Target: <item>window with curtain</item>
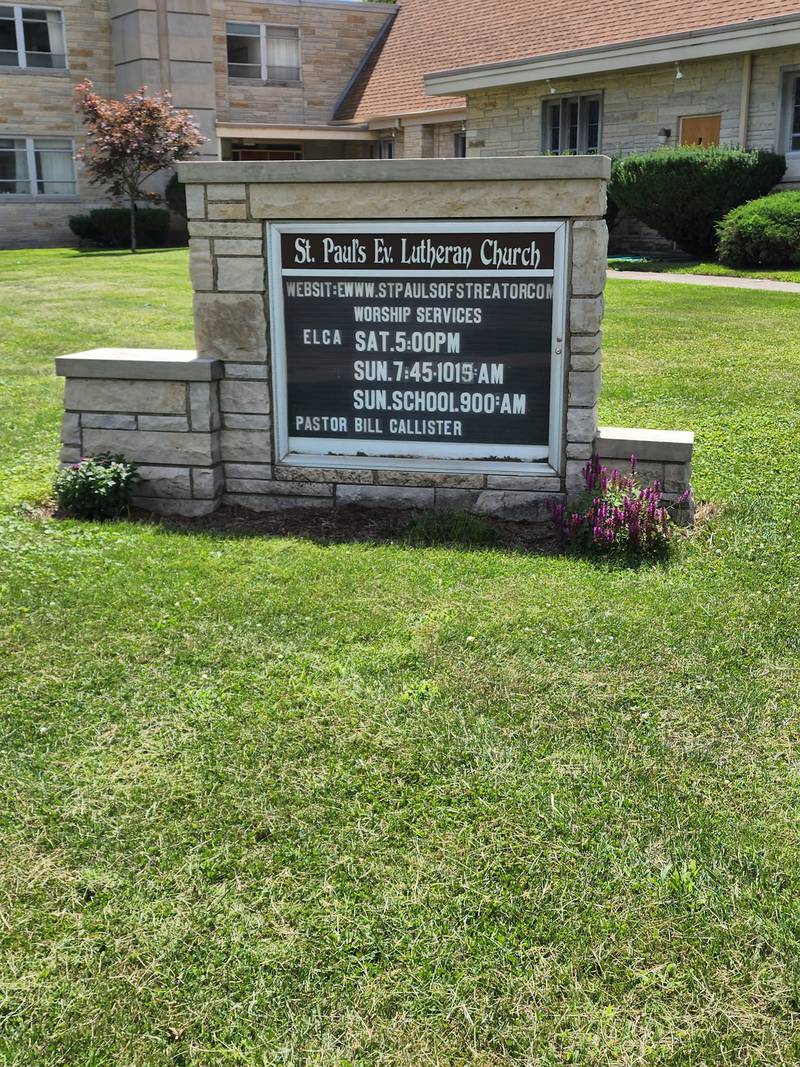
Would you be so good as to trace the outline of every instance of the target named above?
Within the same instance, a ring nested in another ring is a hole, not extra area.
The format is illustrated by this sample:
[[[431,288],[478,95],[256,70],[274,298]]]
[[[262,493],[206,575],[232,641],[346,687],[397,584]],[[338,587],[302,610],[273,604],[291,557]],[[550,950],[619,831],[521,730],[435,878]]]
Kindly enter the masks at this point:
[[[75,196],[77,191],[74,163],[74,146],[71,139],[52,137],[13,137],[0,139],[0,195],[24,195]]]
[[[264,81],[300,81],[302,76],[300,34],[297,28],[253,24],[227,23],[226,28],[227,52],[229,77],[254,79]]]
[[[14,67],[22,69],[66,69],[66,48],[62,12],[57,9],[24,7],[19,5],[0,5],[0,67]]]
[[[542,144],[544,152],[550,154],[596,154],[600,151],[601,98],[599,94],[588,95],[557,97],[548,98],[543,104],[542,127]]]
[[[301,73],[299,32],[297,29],[278,27],[266,27],[266,53],[267,75],[270,80],[286,81],[291,80],[300,81]]]

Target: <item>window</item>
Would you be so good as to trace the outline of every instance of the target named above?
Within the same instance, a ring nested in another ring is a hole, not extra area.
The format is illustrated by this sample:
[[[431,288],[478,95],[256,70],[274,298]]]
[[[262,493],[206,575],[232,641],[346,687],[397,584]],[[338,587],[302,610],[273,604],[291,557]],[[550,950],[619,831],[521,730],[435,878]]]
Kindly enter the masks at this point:
[[[786,152],[800,152],[800,73],[796,71],[787,76],[785,99],[787,114],[787,123]]]
[[[77,191],[73,158],[74,152],[73,142],[69,138],[27,137],[0,138],[0,195],[17,194],[63,196],[74,196]]]
[[[371,146],[371,155],[372,159],[385,160],[390,160],[394,158],[394,144],[393,140],[389,138],[374,142]]]
[[[680,120],[680,145],[685,146],[711,147],[720,145],[722,114],[711,114],[709,115],[683,116]]]
[[[454,135],[453,155],[457,158],[465,158],[467,154],[466,132],[459,132]]]
[[[226,27],[228,70],[230,78],[244,78],[265,81],[301,81],[300,35],[298,29],[257,24],[228,23]]]
[[[601,95],[587,95],[548,99],[544,102],[542,139],[543,151],[550,154],[596,154],[600,151],[601,103]]]
[[[294,161],[303,159],[302,145],[282,144],[272,144],[263,146],[232,146],[231,155],[234,160],[241,161]]]
[[[66,52],[62,12],[55,9],[0,5],[0,67],[13,67],[23,69],[66,69]]]

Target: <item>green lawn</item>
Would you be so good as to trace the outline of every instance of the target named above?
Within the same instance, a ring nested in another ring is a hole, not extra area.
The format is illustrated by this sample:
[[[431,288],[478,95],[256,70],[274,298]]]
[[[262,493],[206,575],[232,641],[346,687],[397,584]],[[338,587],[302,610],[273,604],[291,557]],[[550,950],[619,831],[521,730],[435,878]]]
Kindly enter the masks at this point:
[[[623,271],[641,271],[661,273],[674,273],[760,279],[800,283],[800,268],[758,268],[738,269],[726,267],[716,262],[648,260],[629,261],[612,258],[610,262],[611,269]]]
[[[602,418],[605,423],[695,429],[697,495],[723,509],[669,566],[614,570],[585,561],[517,553],[200,535],[126,523],[105,526],[40,518],[28,505],[45,499],[55,466],[61,385],[51,370],[55,353],[100,345],[192,345],[185,251],[91,256],[63,251],[0,253],[0,716],[0,1062],[8,1065],[387,1067],[555,1067],[559,1065],[796,1065],[800,1060],[800,325],[795,295],[610,282]]]

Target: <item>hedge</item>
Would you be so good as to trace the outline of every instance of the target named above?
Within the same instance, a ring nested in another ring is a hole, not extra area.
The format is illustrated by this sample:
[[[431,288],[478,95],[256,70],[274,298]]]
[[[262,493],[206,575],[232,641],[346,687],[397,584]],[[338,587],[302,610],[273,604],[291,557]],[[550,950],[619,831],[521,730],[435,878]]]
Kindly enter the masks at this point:
[[[717,226],[719,259],[723,264],[733,267],[800,265],[800,190],[790,190],[751,201],[729,212]]]
[[[102,247],[115,248],[130,247],[130,214],[128,208],[104,208],[92,210],[88,215],[76,215],[69,218],[70,229],[79,238],[93,242]],[[170,223],[170,211],[159,208],[146,208],[135,211],[137,245],[141,247],[152,247],[164,245],[168,242]]]
[[[716,255],[716,224],[735,207],[768,193],[781,180],[786,168],[785,157],[771,152],[721,148],[682,147],[628,156],[614,160],[608,192],[613,202],[691,255],[705,258]]]
[[[168,182],[165,189],[164,198],[169,208],[174,212],[180,215],[183,219],[187,219],[186,190],[184,184],[179,181],[177,173],[173,173]]]

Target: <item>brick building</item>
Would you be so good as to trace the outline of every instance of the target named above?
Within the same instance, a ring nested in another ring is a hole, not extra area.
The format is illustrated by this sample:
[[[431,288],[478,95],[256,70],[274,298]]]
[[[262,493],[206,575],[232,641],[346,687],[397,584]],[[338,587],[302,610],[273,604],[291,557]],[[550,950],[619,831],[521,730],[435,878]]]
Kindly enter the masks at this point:
[[[685,143],[725,143],[787,152],[787,181],[800,181],[800,0],[546,0],[399,0],[397,6],[342,0],[63,0],[57,6],[30,0],[26,5],[0,5],[0,246],[68,243],[68,214],[103,200],[84,181],[71,157],[82,133],[72,106],[72,87],[88,75],[105,94],[123,94],[141,86],[171,89],[176,105],[190,109],[208,139],[201,152],[206,158],[279,160],[619,153]]]

